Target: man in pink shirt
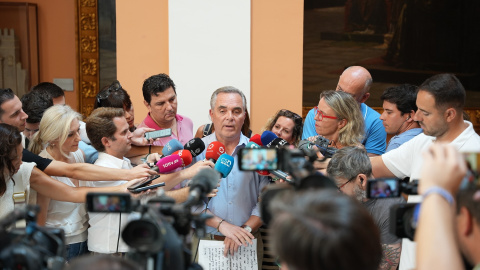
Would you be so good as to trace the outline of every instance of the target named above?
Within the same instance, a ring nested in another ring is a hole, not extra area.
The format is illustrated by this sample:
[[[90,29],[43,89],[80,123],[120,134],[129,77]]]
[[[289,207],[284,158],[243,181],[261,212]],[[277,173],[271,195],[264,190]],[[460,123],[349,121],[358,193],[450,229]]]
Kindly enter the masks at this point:
[[[144,99],[144,103],[150,112],[138,127],[148,127],[157,130],[172,128],[172,136],[161,138],[155,141],[153,145],[162,146],[169,142],[172,139],[177,139],[183,144],[184,144],[193,138],[193,124],[190,118],[177,114],[177,97],[174,83],[168,75],[161,73],[163,74],[154,75],[145,80],[142,88]]]

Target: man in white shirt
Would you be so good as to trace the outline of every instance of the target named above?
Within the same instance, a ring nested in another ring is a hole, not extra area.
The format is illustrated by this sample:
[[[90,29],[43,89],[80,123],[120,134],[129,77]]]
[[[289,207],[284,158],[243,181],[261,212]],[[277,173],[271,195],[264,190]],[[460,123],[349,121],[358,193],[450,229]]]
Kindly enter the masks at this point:
[[[452,74],[439,74],[427,79],[419,88],[416,101],[418,109],[413,118],[414,120],[418,122],[424,133],[418,135],[398,148],[380,156],[371,158],[373,173],[376,178],[381,177],[396,177],[401,178],[410,177],[411,180],[416,179],[420,179],[420,174],[423,163],[422,152],[428,149],[431,144],[440,142],[443,143],[448,143],[452,145],[461,152],[480,152],[480,136],[474,132],[472,123],[463,120],[463,108],[466,96],[464,87],[456,77]],[[400,269],[408,269],[415,268],[415,249],[409,240],[404,240],[402,253],[400,263]],[[409,196],[409,202],[419,201],[418,196]]]
[[[131,142],[132,134],[129,130],[129,126],[124,115],[123,109],[106,107],[95,109],[86,121],[86,130],[92,144],[99,153],[98,159],[96,160],[95,165],[112,168],[132,169],[131,161],[123,156],[131,149]],[[128,251],[128,247],[123,241],[120,236],[124,226],[128,223],[128,214],[112,213],[90,213],[89,215],[88,246],[90,251],[97,253],[123,253]],[[167,189],[173,187],[183,180],[191,178],[197,172],[200,167],[213,166],[212,162],[203,162],[184,170],[174,173],[168,175],[164,175],[153,182],[165,182]],[[119,181],[103,181],[87,182],[87,186],[97,187],[114,186],[125,183],[121,180]]]

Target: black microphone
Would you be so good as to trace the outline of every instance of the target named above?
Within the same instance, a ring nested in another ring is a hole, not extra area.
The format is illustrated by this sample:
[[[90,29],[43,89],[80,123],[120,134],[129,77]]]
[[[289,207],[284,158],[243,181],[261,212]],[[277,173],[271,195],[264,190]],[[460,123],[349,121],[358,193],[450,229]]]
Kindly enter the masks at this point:
[[[204,197],[215,188],[220,178],[220,174],[213,169],[209,168],[206,168],[199,171],[192,179],[189,185],[190,189],[189,195],[187,199],[182,205],[188,206],[192,206],[197,204],[201,201],[199,200]]]
[[[266,145],[267,148],[281,148],[281,147],[290,145],[287,141],[281,138],[278,137],[276,138]]]
[[[196,157],[197,156],[205,150],[205,143],[199,138],[193,138],[184,145],[184,150],[189,150],[192,155],[192,157]]]

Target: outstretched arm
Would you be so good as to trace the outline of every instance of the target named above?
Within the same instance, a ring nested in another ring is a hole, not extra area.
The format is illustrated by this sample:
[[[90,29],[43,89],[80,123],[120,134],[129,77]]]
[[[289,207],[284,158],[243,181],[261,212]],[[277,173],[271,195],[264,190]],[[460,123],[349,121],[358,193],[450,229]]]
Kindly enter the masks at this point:
[[[53,160],[44,171],[47,175],[67,177],[89,181],[99,181],[122,180],[130,180],[147,177],[157,173],[149,169],[148,165],[142,164],[137,166],[130,170],[126,169],[115,169],[103,167],[86,163],[67,163]]]
[[[129,182],[122,185],[111,187],[91,188],[93,187],[72,187],[60,182],[53,179],[35,167],[32,172],[30,179],[30,186],[40,194],[54,200],[81,203],[85,202],[87,193],[92,192],[127,192],[126,188],[130,185],[135,183]]]

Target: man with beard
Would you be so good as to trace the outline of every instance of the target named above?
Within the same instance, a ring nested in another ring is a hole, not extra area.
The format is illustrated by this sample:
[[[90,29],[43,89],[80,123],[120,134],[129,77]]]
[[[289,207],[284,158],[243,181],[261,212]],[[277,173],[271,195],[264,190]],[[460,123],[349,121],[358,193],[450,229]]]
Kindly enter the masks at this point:
[[[380,156],[371,158],[373,173],[376,177],[392,177],[403,178],[408,177],[412,180],[420,179],[420,175],[424,162],[422,153],[428,150],[432,144],[441,143],[450,144],[461,152],[480,152],[480,136],[474,131],[472,123],[463,119],[463,109],[466,97],[465,88],[454,74],[438,74],[429,78],[419,86],[416,101],[418,109],[412,119],[418,122],[423,132],[397,148]],[[415,246],[406,238],[403,243],[403,251],[399,270],[416,268],[415,263]],[[420,202],[419,196],[409,195],[408,202]]]
[[[401,239],[389,232],[390,216],[390,209],[392,205],[405,202],[403,198],[375,199],[368,199],[366,196],[367,180],[372,178],[372,169],[369,157],[365,149],[354,147],[345,147],[336,151],[327,167],[327,174],[334,179],[338,187],[339,191],[354,198],[364,205],[373,218],[380,230],[382,248],[383,254],[379,269],[396,269],[399,263],[402,246]]]
[[[193,138],[193,124],[190,118],[177,114],[177,97],[174,83],[168,75],[161,73],[163,74],[153,75],[145,80],[142,88],[144,99],[144,103],[150,112],[138,127],[146,127],[158,130],[166,129],[170,128],[172,131],[172,136],[157,139],[153,144],[159,146],[163,146],[168,143],[171,139],[176,139],[184,144]]]

